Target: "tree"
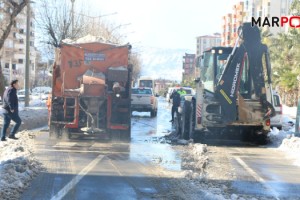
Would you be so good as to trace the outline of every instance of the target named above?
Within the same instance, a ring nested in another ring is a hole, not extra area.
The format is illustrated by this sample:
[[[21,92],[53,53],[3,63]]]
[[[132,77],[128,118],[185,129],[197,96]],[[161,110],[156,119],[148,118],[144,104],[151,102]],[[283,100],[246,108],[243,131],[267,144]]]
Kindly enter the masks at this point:
[[[2,97],[4,92],[6,83],[5,82],[5,78],[2,72],[2,68],[0,63],[0,97]]]
[[[11,30],[11,29],[15,23],[15,20],[17,16],[24,8],[29,2],[29,0],[18,0],[20,1],[14,0],[0,0],[0,20],[1,18],[0,25],[0,51],[4,45],[5,41],[9,35]],[[2,68],[0,64],[0,94],[2,97],[5,87],[5,81],[4,76],[2,72]]]
[[[67,38],[75,39],[79,37],[83,29],[83,19],[81,15],[74,15],[74,24],[72,27],[72,16],[70,6],[70,1],[62,0],[63,1],[51,0],[41,0],[39,7],[40,7],[37,13],[37,25],[42,33],[40,39],[42,43],[48,45],[52,51],[54,47],[58,47],[61,41]]]
[[[263,41],[269,46],[270,50],[272,67],[273,75],[273,82],[275,86],[279,89],[279,92],[282,97],[285,104],[292,105],[296,105],[298,96],[299,88],[299,83],[297,77],[300,73],[300,31],[294,28],[290,28],[287,33],[281,33],[274,37],[263,37]],[[290,10],[292,14],[299,15],[300,11],[300,3],[298,0],[294,0],[291,6]],[[261,34],[264,36],[265,34]]]
[[[101,16],[92,17],[87,14],[89,12],[79,11],[81,12],[74,11],[74,24],[72,29],[72,19],[71,6],[70,1],[62,0],[64,1],[52,0],[42,0],[41,3],[40,8],[37,14],[37,25],[42,33],[41,40],[43,44],[46,44],[47,50],[43,50],[45,53],[48,50],[53,59],[54,48],[59,46],[62,40],[69,38],[75,40],[88,34],[101,37],[105,41],[111,42],[117,44],[123,44],[122,38],[124,35],[120,34],[119,31],[122,25],[116,25],[102,19]],[[140,73],[141,65],[141,61],[139,56],[133,53],[132,53],[130,57],[130,62],[133,66],[133,78],[137,79]]]
[[[132,64],[133,65],[133,69],[132,76],[133,80],[137,80],[139,78],[142,65],[141,59],[140,58],[138,54],[134,53],[133,53],[130,55],[129,64]]]
[[[29,0],[0,0],[0,15],[2,15],[2,18],[0,22],[0,50],[1,50],[7,37],[8,37],[12,27],[14,25],[15,21],[15,19],[17,16],[24,8],[29,2]]]

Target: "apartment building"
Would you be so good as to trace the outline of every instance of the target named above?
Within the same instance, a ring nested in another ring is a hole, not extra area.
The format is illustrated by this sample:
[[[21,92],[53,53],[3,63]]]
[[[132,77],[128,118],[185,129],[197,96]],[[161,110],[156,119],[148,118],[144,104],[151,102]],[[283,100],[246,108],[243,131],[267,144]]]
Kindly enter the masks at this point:
[[[182,76],[183,81],[186,80],[191,80],[195,78],[195,62],[196,56],[195,54],[191,54],[185,53],[185,56],[183,56],[183,78]]]
[[[242,24],[246,15],[245,12],[244,2],[239,2],[233,6],[232,13],[228,13],[227,15],[223,16],[222,33],[221,41],[222,46],[233,46],[238,36],[238,29]]]
[[[2,68],[3,73],[7,81],[9,81],[15,78],[19,79],[21,87],[24,85],[24,79],[26,58],[26,23],[27,13],[26,15],[27,8],[25,7],[21,13],[17,17],[14,23],[10,33],[8,37],[5,41],[4,45],[0,52],[0,64]],[[34,22],[34,13],[32,10],[30,17],[30,27],[31,31],[30,32],[30,86],[33,86],[36,75],[36,62],[38,53],[34,45],[35,38],[34,29],[35,29]],[[6,18],[6,14],[0,12],[0,19],[4,21]],[[6,4],[0,4],[1,9],[9,9],[5,8]]]
[[[222,33],[222,46],[233,46],[238,36],[238,27],[244,22],[251,22],[252,17],[256,18],[261,17],[274,17],[289,16],[290,14],[289,12],[292,0],[242,0],[233,6],[232,12],[227,14],[228,15],[223,16]],[[271,27],[267,29],[274,35],[275,35],[281,32],[285,32],[287,29],[287,27]]]
[[[197,40],[196,52],[197,56],[202,54],[202,52],[206,49],[210,48],[214,46],[220,46],[221,44],[221,34],[217,33],[216,33],[212,35],[208,35],[200,36],[196,38]]]

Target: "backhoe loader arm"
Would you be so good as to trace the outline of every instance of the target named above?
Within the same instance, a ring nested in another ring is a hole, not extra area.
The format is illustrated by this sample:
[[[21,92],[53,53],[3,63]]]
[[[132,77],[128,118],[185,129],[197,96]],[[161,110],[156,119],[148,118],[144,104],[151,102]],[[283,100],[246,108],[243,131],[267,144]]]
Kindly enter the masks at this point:
[[[216,91],[215,96],[219,99],[225,121],[230,123],[238,120],[239,116],[237,105],[237,99],[239,98],[260,100],[261,103],[265,112],[270,114],[269,110],[274,111],[273,105],[267,101],[266,92],[265,80],[270,86],[271,82],[271,72],[268,49],[266,45],[262,44],[259,30],[256,26],[252,27],[250,23],[244,23],[240,30],[240,38],[242,41],[239,46],[234,48],[226,63],[223,73],[216,87]],[[240,90],[240,83],[247,87],[249,92],[241,96],[239,92]],[[241,82],[241,76],[247,76],[247,82]]]

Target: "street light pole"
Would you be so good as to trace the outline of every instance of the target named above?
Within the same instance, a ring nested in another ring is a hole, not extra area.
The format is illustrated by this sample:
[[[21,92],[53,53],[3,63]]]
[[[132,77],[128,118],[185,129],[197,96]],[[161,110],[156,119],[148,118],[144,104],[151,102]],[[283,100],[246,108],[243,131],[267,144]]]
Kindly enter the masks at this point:
[[[25,73],[25,107],[28,107],[29,105],[29,81],[30,63],[30,20],[31,16],[30,1],[27,5],[27,15],[26,32],[26,56]]]

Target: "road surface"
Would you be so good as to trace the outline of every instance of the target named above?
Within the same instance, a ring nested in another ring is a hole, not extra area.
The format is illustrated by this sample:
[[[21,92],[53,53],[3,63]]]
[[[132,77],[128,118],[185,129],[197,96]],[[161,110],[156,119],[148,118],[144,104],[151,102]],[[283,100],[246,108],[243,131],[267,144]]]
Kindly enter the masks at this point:
[[[170,122],[170,105],[160,98],[157,118],[150,118],[150,113],[134,113],[132,119],[132,139],[130,143],[113,143],[89,139],[64,141],[48,140],[48,132],[42,132],[37,136],[35,144],[36,150],[36,156],[44,165],[46,169],[33,181],[31,186],[22,195],[22,200],[63,199],[139,199],[214,199],[214,197],[208,196],[203,188],[197,186],[191,181],[178,176],[181,171],[181,156],[185,146],[168,145],[161,137],[171,132],[172,128]],[[226,185],[227,189],[222,189],[224,197],[231,199],[233,194],[251,199],[253,196],[257,199],[300,199],[300,168],[293,165],[293,161],[285,157],[284,153],[272,148],[246,145],[223,145],[209,144],[208,149],[209,162],[205,184],[215,187],[220,183]],[[182,181],[185,184],[177,184]]]

